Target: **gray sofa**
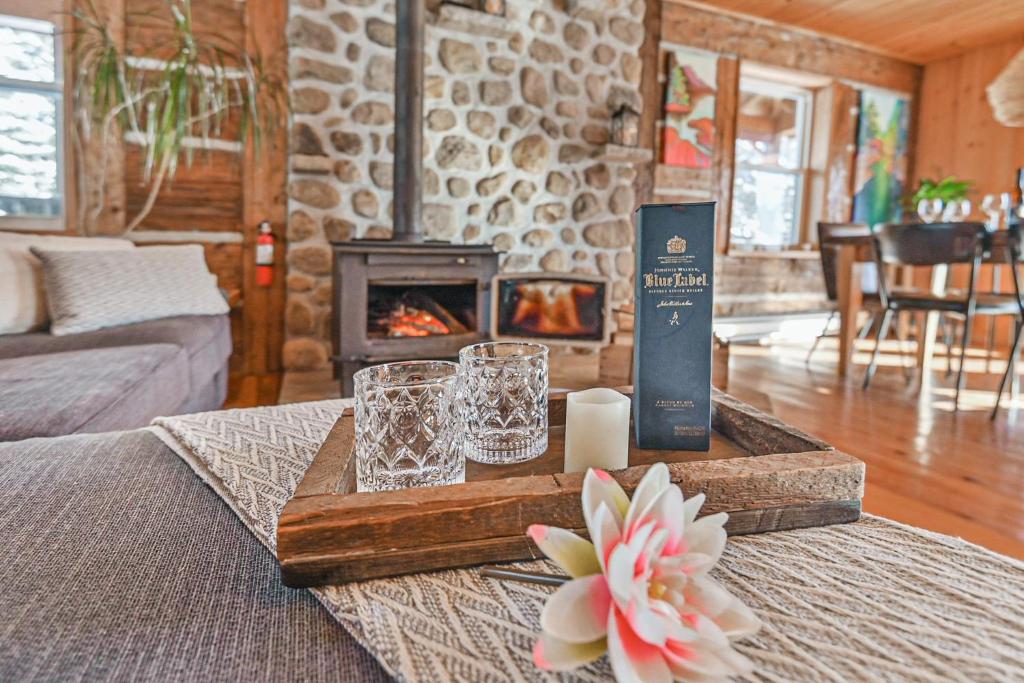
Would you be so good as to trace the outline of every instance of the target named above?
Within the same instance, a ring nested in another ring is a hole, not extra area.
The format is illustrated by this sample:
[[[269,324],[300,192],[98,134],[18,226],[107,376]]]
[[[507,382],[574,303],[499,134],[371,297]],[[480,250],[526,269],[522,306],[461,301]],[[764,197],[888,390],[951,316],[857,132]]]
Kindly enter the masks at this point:
[[[22,441],[0,445],[0,546],[5,551],[0,567],[0,681],[344,681],[348,683],[384,682],[389,678],[366,651],[320,607],[309,591],[288,589],[280,583],[276,561],[218,496],[198,479],[191,469],[153,434],[142,430]]]
[[[227,387],[227,361],[232,349],[229,318],[225,316],[185,316],[162,319],[58,337],[45,332],[0,335],[0,442],[29,438],[129,429],[146,425],[157,415],[172,415],[216,409],[224,403]]]

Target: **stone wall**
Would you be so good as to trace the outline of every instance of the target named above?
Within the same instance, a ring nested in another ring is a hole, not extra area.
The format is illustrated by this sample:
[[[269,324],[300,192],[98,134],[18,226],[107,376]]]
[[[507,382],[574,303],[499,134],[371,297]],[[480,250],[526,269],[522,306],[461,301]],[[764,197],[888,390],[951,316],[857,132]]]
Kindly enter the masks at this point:
[[[566,0],[509,0],[505,19],[445,7],[427,28],[424,228],[428,237],[462,243],[492,243],[503,253],[502,270],[601,273],[612,279],[615,300],[632,298],[634,171],[632,164],[601,159],[602,145],[607,141],[611,113],[625,102],[640,111],[641,63],[636,54],[643,37],[644,0],[605,0],[603,11],[569,16]],[[288,29],[293,110],[289,187],[287,334],[284,360],[289,370],[324,367],[330,354],[330,240],[389,237],[391,231],[394,62],[394,3],[388,0],[292,0]]]

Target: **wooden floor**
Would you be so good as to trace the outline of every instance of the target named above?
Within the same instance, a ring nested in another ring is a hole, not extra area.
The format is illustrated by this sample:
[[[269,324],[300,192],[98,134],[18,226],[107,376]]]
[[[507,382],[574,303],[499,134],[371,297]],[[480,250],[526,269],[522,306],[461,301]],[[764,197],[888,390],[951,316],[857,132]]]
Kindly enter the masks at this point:
[[[859,389],[867,359],[866,346],[856,355],[853,376],[842,382],[835,374],[837,355],[831,340],[825,340],[809,366],[804,363],[807,345],[732,346],[728,392],[867,462],[865,511],[924,528],[961,537],[999,552],[1024,559],[1024,402],[1018,401],[1010,411],[1004,409],[994,423],[988,417],[1002,366],[997,363],[987,373],[985,361],[976,357],[969,365],[968,391],[961,396],[961,411],[953,413],[951,385],[937,364],[930,384],[920,391],[906,384],[894,346],[883,357],[883,364],[869,390]],[[597,378],[596,356],[567,356],[552,358],[552,386],[573,389],[593,385]],[[282,386],[282,401],[310,400],[338,395],[329,372],[286,376]],[[247,378],[233,383],[231,407],[273,403],[274,379]]]

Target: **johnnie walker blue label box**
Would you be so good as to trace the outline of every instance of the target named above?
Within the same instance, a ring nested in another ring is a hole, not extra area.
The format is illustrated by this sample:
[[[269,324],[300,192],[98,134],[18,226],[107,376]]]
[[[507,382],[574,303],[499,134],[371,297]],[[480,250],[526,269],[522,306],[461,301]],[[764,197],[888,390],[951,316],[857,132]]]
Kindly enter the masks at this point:
[[[711,380],[715,203],[642,205],[637,211],[636,269],[633,418],[637,445],[643,449],[708,451],[710,444]]]

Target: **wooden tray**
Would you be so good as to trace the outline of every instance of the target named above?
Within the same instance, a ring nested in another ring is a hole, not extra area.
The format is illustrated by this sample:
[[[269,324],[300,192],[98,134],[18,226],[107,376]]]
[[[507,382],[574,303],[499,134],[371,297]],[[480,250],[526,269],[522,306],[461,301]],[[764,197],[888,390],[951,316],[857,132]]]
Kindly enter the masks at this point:
[[[549,403],[549,448],[541,458],[517,465],[493,466],[468,462],[465,484],[374,493],[355,493],[354,420],[351,409],[344,410],[279,519],[277,552],[285,585],[305,587],[486,563],[537,558],[541,554],[524,533],[533,522],[578,530],[585,527],[580,504],[583,474],[563,474],[565,394],[552,394]],[[673,480],[688,498],[703,490],[707,497],[701,513],[729,512],[728,533],[746,534],[849,522],[859,519],[865,472],[864,463],[717,390],[713,397],[711,451],[701,452],[640,450],[631,443],[629,468],[612,473],[630,494],[651,463],[667,462]]]

